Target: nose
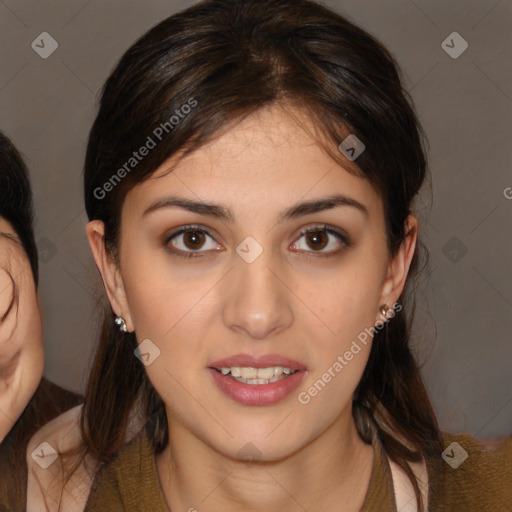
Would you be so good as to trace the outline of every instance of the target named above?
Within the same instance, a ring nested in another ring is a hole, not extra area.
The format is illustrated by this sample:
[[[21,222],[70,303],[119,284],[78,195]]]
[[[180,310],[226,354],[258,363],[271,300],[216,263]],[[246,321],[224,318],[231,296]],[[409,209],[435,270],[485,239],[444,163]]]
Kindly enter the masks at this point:
[[[249,263],[235,253],[234,258],[234,267],[230,274],[230,280],[226,290],[226,298],[223,310],[223,321],[227,327],[255,340],[262,340],[289,327],[293,321],[293,311],[291,303],[293,293],[286,285],[286,277],[267,252],[263,252],[256,260]]]

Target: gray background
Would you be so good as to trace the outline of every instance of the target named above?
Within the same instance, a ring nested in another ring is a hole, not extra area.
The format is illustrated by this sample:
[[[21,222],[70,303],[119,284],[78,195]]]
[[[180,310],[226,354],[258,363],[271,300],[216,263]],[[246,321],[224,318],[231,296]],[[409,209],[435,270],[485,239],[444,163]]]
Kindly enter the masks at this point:
[[[415,345],[424,364],[423,371],[442,429],[469,433],[480,438],[512,433],[512,264],[512,200],[505,198],[507,187],[512,187],[512,44],[512,0],[332,0],[327,3],[379,38],[398,59],[431,145],[432,202],[428,186],[417,203],[424,240],[431,253],[431,273],[421,280],[417,320],[414,325]],[[10,136],[23,154],[31,172],[37,212],[36,232],[40,250],[41,270],[40,294],[45,322],[46,377],[65,387],[82,392],[94,341],[97,336],[97,301],[102,289],[84,234],[86,218],[83,206],[81,175],[87,138],[96,110],[98,91],[122,53],[148,28],[192,2],[163,0],[0,0],[0,129]],[[455,30],[470,44],[467,50],[455,59],[446,54],[441,43]],[[58,48],[47,60],[40,57],[30,45],[43,32],[48,32],[58,43]]]

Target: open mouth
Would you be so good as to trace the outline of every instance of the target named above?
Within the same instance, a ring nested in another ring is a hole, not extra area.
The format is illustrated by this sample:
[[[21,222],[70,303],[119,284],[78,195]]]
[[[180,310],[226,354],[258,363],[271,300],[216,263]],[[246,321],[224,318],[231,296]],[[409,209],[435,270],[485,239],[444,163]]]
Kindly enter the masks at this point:
[[[289,368],[280,366],[275,366],[259,368],[233,366],[235,367],[230,367],[212,368],[223,375],[242,383],[256,385],[263,385],[279,381],[288,378],[299,370]]]
[[[207,367],[219,390],[233,400],[244,405],[257,406],[265,406],[278,403],[294,392],[308,373],[307,368],[302,364],[295,360],[278,355],[270,354],[258,357],[246,354],[239,354],[212,363]]]

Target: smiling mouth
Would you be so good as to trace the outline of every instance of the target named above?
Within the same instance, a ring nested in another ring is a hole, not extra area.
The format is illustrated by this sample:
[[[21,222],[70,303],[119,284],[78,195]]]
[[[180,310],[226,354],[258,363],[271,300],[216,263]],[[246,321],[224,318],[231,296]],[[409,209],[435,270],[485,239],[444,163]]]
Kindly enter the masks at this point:
[[[212,368],[215,370],[225,376],[242,383],[256,385],[263,385],[279,381],[288,378],[299,370],[289,368],[280,366],[275,366],[260,368],[234,366],[233,367]]]

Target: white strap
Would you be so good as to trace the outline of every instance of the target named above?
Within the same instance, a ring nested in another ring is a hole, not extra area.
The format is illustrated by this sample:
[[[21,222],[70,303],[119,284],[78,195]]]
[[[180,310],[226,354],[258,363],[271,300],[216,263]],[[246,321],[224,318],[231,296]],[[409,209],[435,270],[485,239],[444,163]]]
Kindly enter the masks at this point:
[[[417,512],[416,496],[411,481],[401,467],[387,457],[390,465],[393,481],[394,490],[397,507],[397,512]],[[421,463],[409,463],[418,480],[419,487],[422,493],[425,510],[428,510],[428,475],[425,463],[423,460]]]

